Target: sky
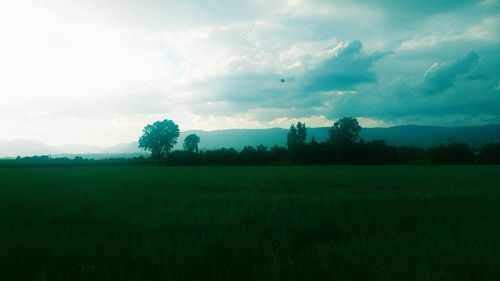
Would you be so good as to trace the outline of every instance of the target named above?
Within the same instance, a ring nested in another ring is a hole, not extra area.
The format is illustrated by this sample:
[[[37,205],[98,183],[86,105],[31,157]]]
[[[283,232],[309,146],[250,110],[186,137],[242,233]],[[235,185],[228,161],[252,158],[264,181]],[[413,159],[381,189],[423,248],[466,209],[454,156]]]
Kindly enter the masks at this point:
[[[252,128],[287,127],[300,120],[310,127],[330,126],[342,116],[355,116],[364,127],[382,127],[409,124],[455,126],[500,124],[500,4],[498,0],[467,1],[331,0],[223,0],[215,1],[193,0],[176,1],[162,0],[0,0],[0,140],[33,139],[53,145],[70,144],[109,145],[137,140],[144,126],[157,120],[170,119],[179,124],[180,130],[200,129]]]

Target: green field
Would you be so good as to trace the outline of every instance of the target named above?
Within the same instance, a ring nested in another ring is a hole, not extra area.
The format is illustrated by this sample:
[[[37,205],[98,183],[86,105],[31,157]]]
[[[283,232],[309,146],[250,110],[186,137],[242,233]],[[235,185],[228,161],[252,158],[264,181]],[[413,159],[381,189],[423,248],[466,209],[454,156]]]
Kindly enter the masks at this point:
[[[500,280],[500,166],[475,166],[311,167],[292,166],[288,167],[156,167],[0,168],[0,281],[22,280],[406,280]]]

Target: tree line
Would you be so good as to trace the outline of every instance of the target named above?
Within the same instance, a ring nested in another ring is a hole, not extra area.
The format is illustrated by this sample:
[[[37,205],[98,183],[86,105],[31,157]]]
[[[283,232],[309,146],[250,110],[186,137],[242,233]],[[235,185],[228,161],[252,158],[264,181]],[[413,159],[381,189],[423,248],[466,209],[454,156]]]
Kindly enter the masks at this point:
[[[230,148],[200,151],[198,147],[201,138],[195,134],[188,135],[183,142],[183,150],[172,150],[180,134],[179,127],[171,120],[158,121],[145,127],[139,141],[139,147],[151,152],[151,159],[169,165],[259,165],[282,164],[329,165],[341,164],[346,165],[367,165],[384,164],[384,165],[429,163],[436,164],[500,164],[500,143],[491,143],[476,151],[471,148],[467,143],[459,142],[443,144],[426,149],[412,146],[395,146],[387,144],[385,140],[364,141],[358,137],[362,128],[355,117],[344,117],[337,121],[330,127],[328,139],[323,142],[318,142],[314,137],[307,143],[307,128],[305,123],[299,122],[290,126],[287,135],[287,147],[274,146],[270,148],[260,145],[256,147],[246,146],[240,151]]]

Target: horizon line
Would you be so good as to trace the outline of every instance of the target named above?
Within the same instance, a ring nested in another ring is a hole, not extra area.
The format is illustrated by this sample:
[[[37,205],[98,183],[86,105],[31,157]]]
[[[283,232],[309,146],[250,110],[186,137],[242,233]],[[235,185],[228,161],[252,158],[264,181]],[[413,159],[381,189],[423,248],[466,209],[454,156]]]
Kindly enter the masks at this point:
[[[77,143],[64,143],[56,144],[50,143],[35,139],[20,138],[8,139],[0,138],[0,142],[7,142],[26,141],[37,142],[41,144],[53,147],[68,146],[80,146],[106,148],[110,148],[114,146],[133,143],[137,141],[135,140],[123,141],[105,145],[103,144]],[[500,126],[500,123],[493,124],[469,125],[455,126],[433,125],[410,124],[389,126],[385,127],[381,126],[367,127],[362,127],[362,129],[387,129],[401,127],[423,127],[446,128],[458,128],[481,127],[496,126]],[[265,128],[231,128],[208,130],[195,129],[181,130],[180,133],[191,132],[215,132],[237,130],[270,130],[274,129],[287,130],[289,127],[267,127]],[[323,127],[307,127],[307,129],[319,129],[328,128],[332,126],[325,126]]]

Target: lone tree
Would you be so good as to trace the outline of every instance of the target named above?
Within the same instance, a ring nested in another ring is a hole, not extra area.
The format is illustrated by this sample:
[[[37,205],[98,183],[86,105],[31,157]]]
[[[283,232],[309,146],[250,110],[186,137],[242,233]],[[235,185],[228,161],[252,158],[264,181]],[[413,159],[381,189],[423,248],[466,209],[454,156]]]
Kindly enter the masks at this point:
[[[331,143],[341,146],[351,144],[357,141],[361,128],[356,118],[352,117],[344,117],[337,121],[333,125],[329,130],[329,139]]]
[[[198,143],[200,142],[200,138],[198,135],[194,134],[189,134],[184,140],[183,146],[185,150],[198,154]]]
[[[168,155],[173,146],[177,143],[177,139],[179,136],[179,129],[178,125],[171,120],[166,119],[162,121],[157,121],[144,127],[143,131],[143,135],[139,138],[139,148],[151,151],[152,157],[160,161]]]

